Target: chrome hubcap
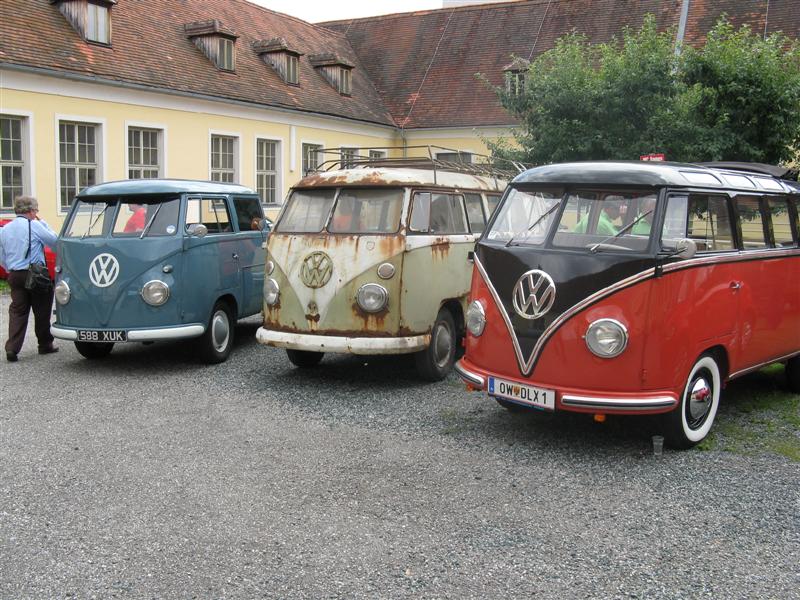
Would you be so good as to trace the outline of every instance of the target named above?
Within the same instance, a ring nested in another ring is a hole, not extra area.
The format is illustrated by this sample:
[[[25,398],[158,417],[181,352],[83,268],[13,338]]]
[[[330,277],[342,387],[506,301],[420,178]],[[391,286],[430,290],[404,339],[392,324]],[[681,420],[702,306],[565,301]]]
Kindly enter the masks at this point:
[[[452,334],[446,324],[442,323],[438,323],[435,330],[433,345],[433,349],[434,361],[439,368],[443,367],[449,362],[452,349]]]
[[[215,351],[220,352],[224,351],[228,344],[230,333],[230,327],[228,317],[225,311],[220,310],[215,313],[212,319],[211,328],[211,338]]]
[[[707,374],[701,372],[693,381],[689,390],[689,396],[687,404],[687,422],[690,428],[697,429],[702,425],[710,412],[713,400],[713,386]]]

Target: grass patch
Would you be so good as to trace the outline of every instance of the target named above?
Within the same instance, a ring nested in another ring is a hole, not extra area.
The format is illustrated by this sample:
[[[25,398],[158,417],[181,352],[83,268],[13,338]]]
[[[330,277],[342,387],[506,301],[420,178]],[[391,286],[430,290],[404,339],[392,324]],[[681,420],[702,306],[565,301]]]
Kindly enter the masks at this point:
[[[8,282],[4,279],[0,279],[0,294],[6,294],[10,293],[10,288]]]
[[[724,450],[739,454],[748,455],[766,452],[782,455],[794,462],[800,462],[800,394],[789,393],[783,365],[776,364],[732,382],[723,392],[720,406],[711,435],[698,446],[702,450]]]

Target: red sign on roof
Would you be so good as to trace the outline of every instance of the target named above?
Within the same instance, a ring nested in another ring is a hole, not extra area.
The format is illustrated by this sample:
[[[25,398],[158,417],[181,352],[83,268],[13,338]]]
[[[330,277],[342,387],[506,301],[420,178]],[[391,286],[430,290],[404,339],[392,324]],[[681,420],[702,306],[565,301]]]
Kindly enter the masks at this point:
[[[640,158],[641,161],[665,161],[665,154],[661,153],[652,153],[650,154],[641,155]]]

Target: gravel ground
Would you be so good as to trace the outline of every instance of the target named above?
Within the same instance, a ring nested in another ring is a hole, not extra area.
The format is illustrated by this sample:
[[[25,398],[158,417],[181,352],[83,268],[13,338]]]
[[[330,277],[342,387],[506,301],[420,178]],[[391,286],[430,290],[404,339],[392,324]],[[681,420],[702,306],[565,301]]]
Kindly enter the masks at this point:
[[[191,344],[119,345],[107,361],[86,361],[65,341],[57,355],[38,356],[31,330],[18,363],[0,362],[0,598],[642,598],[800,598],[800,465],[773,454],[746,456],[716,451],[671,452],[655,458],[649,445],[654,424],[646,419],[611,419],[601,426],[575,415],[511,415],[481,395],[467,393],[455,376],[435,385],[419,383],[409,358],[326,357],[317,370],[293,369],[282,351],[259,346],[254,340],[256,318],[237,326],[237,346],[227,364],[209,367],[195,361]],[[7,295],[0,297],[0,342],[7,338]]]

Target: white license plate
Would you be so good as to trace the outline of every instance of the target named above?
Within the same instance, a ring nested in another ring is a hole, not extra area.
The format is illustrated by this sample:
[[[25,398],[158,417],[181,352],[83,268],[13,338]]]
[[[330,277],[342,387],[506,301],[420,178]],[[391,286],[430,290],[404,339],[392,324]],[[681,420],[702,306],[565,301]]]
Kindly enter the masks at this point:
[[[124,330],[103,330],[99,331],[95,330],[77,330],[77,341],[94,342],[123,342],[127,341],[127,332]]]
[[[489,377],[488,388],[488,394],[492,396],[515,401],[521,404],[532,406],[549,410],[555,410],[555,390],[540,388],[498,378],[494,377]]]

